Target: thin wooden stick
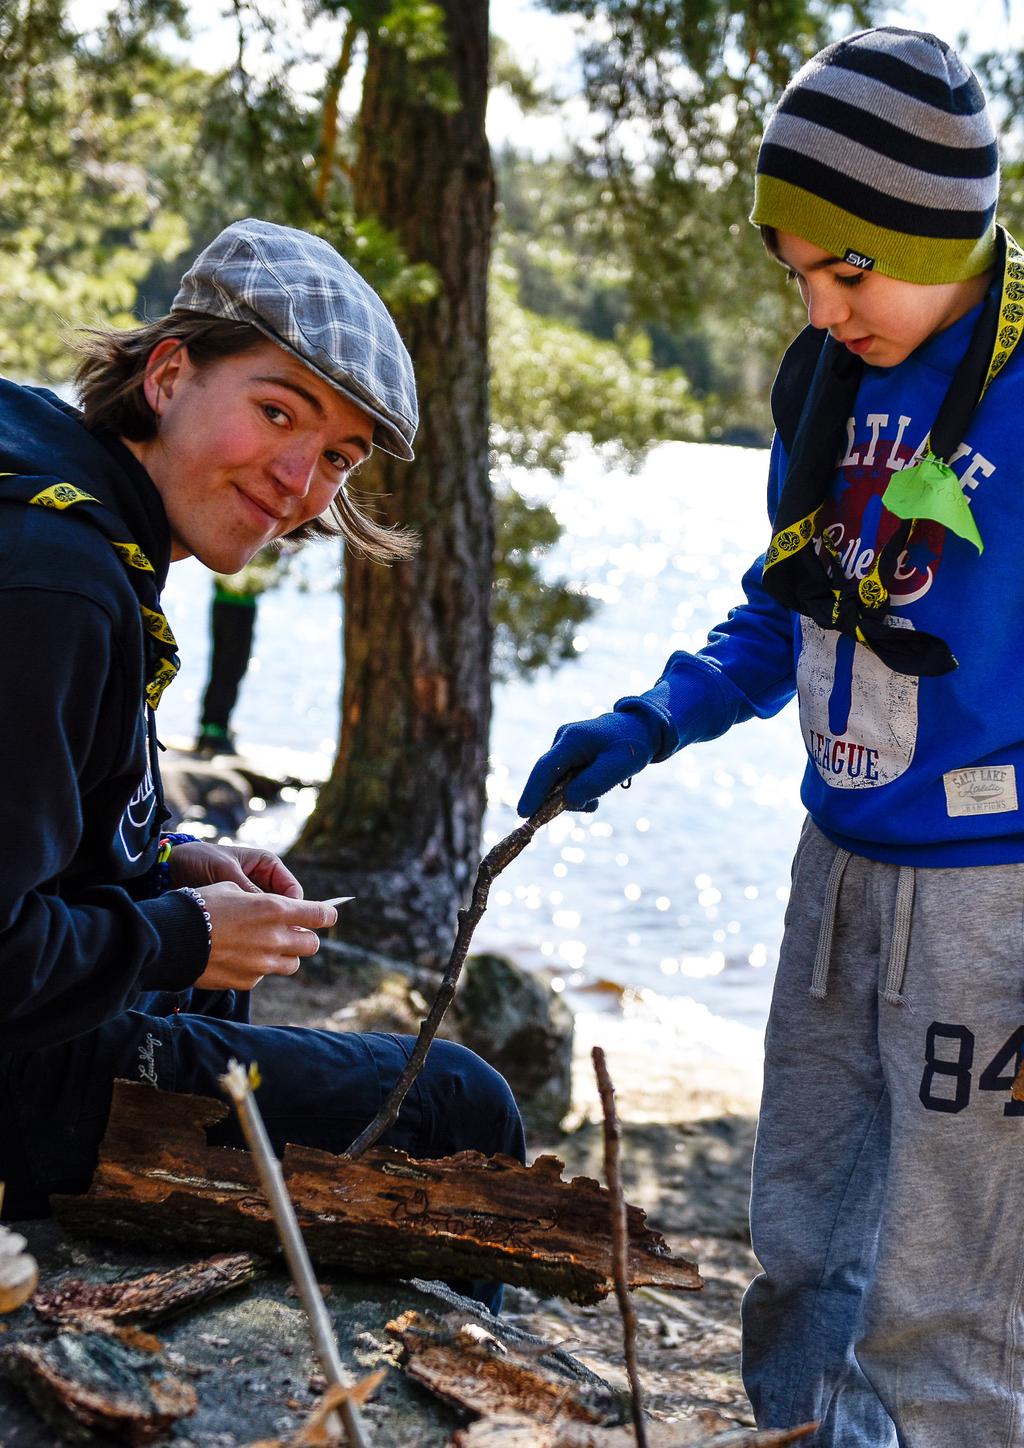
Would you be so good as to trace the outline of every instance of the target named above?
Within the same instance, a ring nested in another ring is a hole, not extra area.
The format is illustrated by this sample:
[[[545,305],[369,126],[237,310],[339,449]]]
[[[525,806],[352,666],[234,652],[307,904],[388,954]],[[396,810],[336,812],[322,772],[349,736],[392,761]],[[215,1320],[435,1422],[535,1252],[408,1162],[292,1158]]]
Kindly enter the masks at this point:
[[[253,1094],[251,1076],[236,1060],[231,1060],[219,1083],[234,1105],[262,1187],[270,1207],[293,1281],[309,1321],[315,1349],[328,1384],[345,1387],[345,1370],[340,1358],[332,1322],[324,1304],[285,1184],[281,1165],[274,1153]],[[362,1421],[354,1402],[347,1398],[338,1405],[337,1414],[351,1448],[369,1448]]]
[[[625,1362],[630,1388],[633,1424],[638,1448],[648,1448],[636,1354],[636,1317],[628,1286],[628,1239],[626,1209],[620,1170],[620,1128],[615,1106],[614,1090],[608,1071],[604,1052],[600,1046],[593,1046],[592,1056],[604,1119],[605,1173],[610,1205],[613,1273],[616,1295],[623,1324]]]
[[[426,1017],[422,1022],[416,1043],[405,1068],[375,1117],[343,1155],[353,1161],[362,1156],[396,1120],[406,1095],[423,1067],[431,1044],[454,996],[475,928],[484,912],[490,888],[496,876],[524,850],[540,827],[552,821],[564,808],[563,786],[559,786],[537,811],[490,850],[479,866],[469,907],[459,911],[456,938],[438,990]]]

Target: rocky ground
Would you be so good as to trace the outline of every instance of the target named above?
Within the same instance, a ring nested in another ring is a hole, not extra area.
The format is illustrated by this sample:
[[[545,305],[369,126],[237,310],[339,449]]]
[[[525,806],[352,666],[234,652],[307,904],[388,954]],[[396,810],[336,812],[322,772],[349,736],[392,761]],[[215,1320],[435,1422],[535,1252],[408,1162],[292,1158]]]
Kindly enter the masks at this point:
[[[685,1298],[641,1290],[636,1297],[639,1361],[651,1411],[670,1420],[685,1406],[712,1406],[746,1424],[753,1423],[739,1376],[739,1311],[741,1295],[758,1268],[748,1243],[747,1202],[756,1105],[755,1073],[736,1074],[713,1064],[654,1059],[631,1048],[631,1037],[617,1012],[610,1011],[577,1030],[572,1065],[573,1131],[532,1131],[531,1156],[550,1153],[566,1162],[565,1178],[584,1174],[603,1181],[603,1134],[589,1056],[591,1041],[600,1038],[607,1052],[623,1127],[623,1177],[628,1200],[644,1209],[673,1252],[696,1262],[706,1283],[701,1292]],[[311,979],[268,982],[259,1007],[262,1017],[302,1024],[334,1024],[336,1028],[416,1029],[418,1011],[410,1008],[406,983],[390,969],[374,982],[340,966],[344,954],[329,950]],[[505,1315],[520,1328],[561,1345],[613,1385],[625,1385],[621,1320],[613,1300],[588,1308],[511,1287],[506,1293]],[[358,988],[369,992],[338,1007],[338,993]]]
[[[531,1154],[555,1154],[567,1164],[564,1175],[603,1178],[603,1141],[588,1049],[599,1041],[607,1052],[623,1125],[623,1172],[627,1196],[665,1236],[672,1252],[697,1262],[706,1284],[701,1292],[671,1296],[641,1289],[636,1296],[639,1365],[649,1410],[661,1422],[678,1422],[711,1407],[744,1425],[752,1422],[739,1377],[739,1307],[742,1293],[756,1270],[747,1235],[746,1204],[756,1105],[757,1073],[655,1053],[627,1029],[620,1001],[576,1021],[574,1046],[566,1007],[532,977],[518,983],[493,960],[476,987],[486,1003],[481,1013],[452,1011],[452,1033],[492,1058],[505,1038],[526,1063]],[[159,1328],[159,1337],[196,1390],[200,1408],[172,1430],[169,1440],[181,1448],[241,1448],[258,1438],[293,1432],[314,1403],[319,1386],[304,1320],[284,1274],[277,1268],[260,1283]],[[341,946],[329,946],[297,978],[266,980],[254,998],[259,1020],[326,1026],[338,1030],[379,1029],[415,1032],[432,989],[429,976]],[[621,1321],[613,1300],[588,1308],[520,1289],[507,1289],[503,1323],[561,1347],[616,1388],[625,1386]],[[354,1376],[396,1360],[387,1322],[408,1308],[445,1307],[413,1285],[324,1274],[326,1292],[344,1362]],[[394,1370],[366,1411],[376,1447],[431,1448],[449,1443],[459,1417]],[[171,1264],[164,1253],[72,1241],[49,1223],[23,1225],[46,1283],[77,1274],[107,1282]],[[13,1385],[0,1380],[0,1445],[4,1448],[46,1448],[75,1439],[44,1424]],[[253,783],[207,765],[194,782],[179,781],[184,806],[209,794],[210,818],[221,808],[229,830]],[[0,1345],[40,1335],[28,1306],[0,1322]],[[555,1125],[568,1107],[572,1131]]]
[[[752,1118],[721,1116],[696,1122],[623,1124],[624,1177],[628,1199],[647,1210],[650,1223],[663,1233],[672,1251],[697,1263],[706,1284],[700,1294],[671,1296],[642,1289],[636,1295],[639,1364],[649,1407],[656,1416],[678,1417],[682,1405],[715,1407],[744,1423],[753,1423],[739,1377],[739,1306],[741,1295],[756,1270],[746,1229],[746,1192],[753,1133]],[[517,1325],[559,1343],[612,1384],[624,1385],[621,1320],[613,1300],[587,1308],[513,1289],[507,1293],[506,1310]],[[551,1148],[567,1162],[567,1174],[602,1176],[602,1131],[596,1124],[587,1124]]]

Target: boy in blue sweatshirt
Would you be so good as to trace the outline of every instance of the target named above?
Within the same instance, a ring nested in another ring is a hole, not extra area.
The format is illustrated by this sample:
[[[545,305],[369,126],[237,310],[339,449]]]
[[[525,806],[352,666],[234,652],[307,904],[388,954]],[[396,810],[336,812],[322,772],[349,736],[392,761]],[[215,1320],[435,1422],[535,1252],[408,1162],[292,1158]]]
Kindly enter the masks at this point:
[[[1024,1184],[1024,1107],[1009,1096],[1024,1050],[1024,701],[1016,625],[1024,618],[1024,346],[1024,255],[996,222],[998,151],[983,92],[959,56],[934,36],[886,27],[859,33],[823,51],[794,78],[769,122],[759,155],[752,219],[801,292],[811,324],[786,353],[772,397],[777,427],[769,474],[770,545],[744,577],[745,599],[696,654],[675,653],[651,691],[619,700],[609,715],[563,727],[529,779],[519,810],[528,815],[564,775],[567,805],[584,810],[645,766],[747,719],[774,715],[795,693],[808,760],[801,793],[808,815],[798,849],[766,1045],[765,1080],[752,1187],[752,1241],[763,1270],[744,1298],[744,1379],[762,1428],[821,1419],[817,1442],[830,1448],[946,1448],[1024,1443],[1024,1236],[1018,1222]]]

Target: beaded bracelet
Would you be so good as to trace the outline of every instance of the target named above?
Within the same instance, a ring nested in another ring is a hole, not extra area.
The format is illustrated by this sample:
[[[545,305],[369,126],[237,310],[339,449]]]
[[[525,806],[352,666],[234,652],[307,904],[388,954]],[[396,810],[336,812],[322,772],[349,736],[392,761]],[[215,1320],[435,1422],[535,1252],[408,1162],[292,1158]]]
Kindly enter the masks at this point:
[[[194,900],[202,912],[206,927],[208,953],[212,945],[212,920],[203,896],[195,887],[182,887],[176,892],[187,896]]]

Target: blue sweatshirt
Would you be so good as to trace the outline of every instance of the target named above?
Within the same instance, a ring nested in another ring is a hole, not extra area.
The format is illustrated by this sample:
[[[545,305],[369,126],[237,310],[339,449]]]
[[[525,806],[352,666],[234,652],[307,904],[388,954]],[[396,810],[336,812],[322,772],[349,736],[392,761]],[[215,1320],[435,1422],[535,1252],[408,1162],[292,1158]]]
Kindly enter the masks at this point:
[[[800,793],[811,818],[835,844],[872,859],[927,866],[962,866],[1024,861],[1024,671],[1021,667],[1024,600],[1024,348],[1019,348],[987,392],[952,463],[971,506],[985,551],[932,523],[919,523],[897,570],[889,624],[938,634],[960,662],[953,673],[924,679],[895,674],[863,646],[781,606],[762,587],[763,556],[743,577],[745,599],[696,654],[675,653],[654,689],[616,705],[647,720],[658,760],[691,742],[717,737],[738,721],[775,714],[796,693],[808,762]],[[893,472],[915,461],[978,319],[978,307],[891,369],[866,367],[848,426],[847,442],[822,519],[850,575],[864,576],[898,522],[880,503]],[[785,475],[786,456],[777,436],[770,461],[768,511],[773,520]]]
[[[173,892],[160,899],[145,898],[163,819],[153,720],[144,698],[145,653],[138,601],[110,541],[78,510],[57,511],[4,498],[4,478],[0,476],[0,955],[0,1058],[75,1038],[115,1018],[145,991],[183,989],[205,969],[207,945],[204,923],[192,900]],[[0,472],[40,478],[40,489],[57,480],[71,482],[105,502],[124,522],[163,582],[170,559],[170,534],[160,497],[143,467],[115,438],[90,435],[75,412],[52,395],[0,380]]]

